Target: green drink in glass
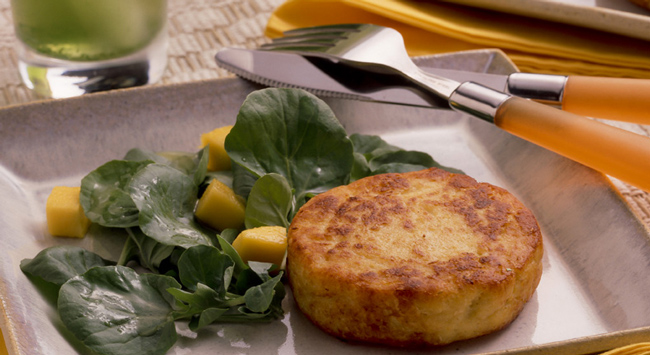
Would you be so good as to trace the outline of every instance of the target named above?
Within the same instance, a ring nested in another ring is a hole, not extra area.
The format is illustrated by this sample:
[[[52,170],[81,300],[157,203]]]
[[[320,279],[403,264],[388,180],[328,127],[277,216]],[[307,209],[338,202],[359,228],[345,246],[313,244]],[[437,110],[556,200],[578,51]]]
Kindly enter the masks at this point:
[[[156,81],[161,77],[166,65],[166,34],[167,0],[12,0],[14,27],[19,43],[19,65],[23,81],[40,96],[53,97],[69,97],[89,92],[141,85]]]

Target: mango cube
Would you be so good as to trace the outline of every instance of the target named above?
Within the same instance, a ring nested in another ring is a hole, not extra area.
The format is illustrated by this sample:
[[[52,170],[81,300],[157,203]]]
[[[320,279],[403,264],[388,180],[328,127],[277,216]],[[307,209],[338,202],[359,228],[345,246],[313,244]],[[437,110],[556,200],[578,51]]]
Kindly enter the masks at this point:
[[[55,186],[53,189],[46,202],[46,214],[48,229],[49,233],[54,236],[83,238],[84,237],[91,223],[85,214],[79,200],[80,191],[80,187]]]
[[[229,228],[234,228],[238,229],[242,227],[244,223],[245,211],[245,200],[240,196],[236,195],[232,189],[216,179],[213,179],[199,200],[195,213],[196,218],[209,226],[218,230],[223,230]]]
[[[229,126],[224,126],[207,133],[202,134],[200,138],[201,140],[202,148],[209,144],[209,155],[208,170],[213,171],[231,170],[231,161],[224,147],[226,138],[233,126]]]
[[[251,261],[266,262],[275,264],[281,267],[287,248],[287,235],[286,228],[278,226],[265,226],[245,230],[239,234],[232,244],[232,245],[245,262]]]

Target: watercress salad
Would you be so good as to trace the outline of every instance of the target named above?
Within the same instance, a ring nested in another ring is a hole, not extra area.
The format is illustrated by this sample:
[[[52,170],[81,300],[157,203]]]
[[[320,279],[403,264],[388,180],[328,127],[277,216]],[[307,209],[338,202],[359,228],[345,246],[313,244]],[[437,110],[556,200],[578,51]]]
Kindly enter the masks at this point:
[[[281,269],[276,265],[242,260],[231,244],[240,231],[232,229],[212,230],[196,221],[193,215],[197,200],[208,183],[216,178],[233,188],[236,193],[246,199],[245,228],[264,226],[288,226],[298,209],[314,195],[361,178],[379,173],[412,171],[440,165],[425,153],[403,150],[387,143],[379,137],[359,134],[348,135],[331,110],[322,100],[302,90],[268,88],[251,93],[241,107],[234,125],[226,138],[225,147],[232,162],[232,171],[216,173],[207,171],[208,151],[206,147],[195,153],[160,154],[136,148],[129,151],[123,159],[110,161],[82,178],[80,200],[88,219],[103,227],[124,229],[127,235],[119,260],[107,260],[92,252],[73,246],[56,246],[43,250],[33,258],[21,261],[21,270],[31,277],[44,280],[59,290],[56,302],[59,315],[66,328],[88,347],[99,354],[164,354],[177,340],[176,321],[186,321],[193,332],[214,322],[266,322],[283,317],[282,301],[285,295]]]

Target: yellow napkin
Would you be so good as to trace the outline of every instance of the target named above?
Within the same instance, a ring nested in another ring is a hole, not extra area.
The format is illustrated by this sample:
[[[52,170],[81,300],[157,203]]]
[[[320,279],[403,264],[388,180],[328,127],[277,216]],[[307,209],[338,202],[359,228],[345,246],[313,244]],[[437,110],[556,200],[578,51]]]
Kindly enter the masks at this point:
[[[409,55],[415,56],[484,48],[501,48],[522,71],[541,73],[650,78],[650,42],[609,33],[553,22],[463,6],[443,1],[367,0],[288,0],[274,11],[267,24],[266,35],[272,38],[280,37],[283,31],[303,27],[341,23],[371,23],[394,28],[403,34]]]
[[[602,355],[645,355],[650,354],[650,343],[644,342],[646,343],[639,343],[621,347],[601,354]]]
[[[8,353],[8,352],[3,335],[1,329],[0,330],[0,355],[7,355]]]

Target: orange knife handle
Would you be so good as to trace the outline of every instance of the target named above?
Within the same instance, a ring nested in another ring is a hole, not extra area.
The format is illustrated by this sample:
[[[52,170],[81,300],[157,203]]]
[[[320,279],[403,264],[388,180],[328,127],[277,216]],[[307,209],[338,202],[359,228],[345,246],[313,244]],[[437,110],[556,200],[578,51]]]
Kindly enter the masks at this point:
[[[650,80],[642,79],[611,78],[584,76],[569,76],[565,85],[562,101],[562,109],[567,111],[586,116],[644,124],[650,124]]]
[[[646,191],[650,191],[650,138],[639,135],[581,116],[560,110],[528,100],[516,97],[510,97],[499,105],[494,116],[494,123],[499,127],[513,134],[585,165],[638,187]]]

